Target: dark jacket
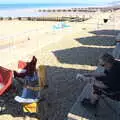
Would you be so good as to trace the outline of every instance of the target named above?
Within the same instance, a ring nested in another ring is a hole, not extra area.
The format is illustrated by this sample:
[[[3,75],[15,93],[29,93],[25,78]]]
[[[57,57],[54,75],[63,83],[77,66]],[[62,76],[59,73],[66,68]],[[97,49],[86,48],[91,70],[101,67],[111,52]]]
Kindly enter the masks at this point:
[[[101,81],[107,86],[109,86],[107,87],[113,91],[120,91],[120,61],[116,61],[116,59],[112,67],[109,71],[105,70],[104,72],[106,75],[107,76],[97,77],[96,78],[96,79]]]

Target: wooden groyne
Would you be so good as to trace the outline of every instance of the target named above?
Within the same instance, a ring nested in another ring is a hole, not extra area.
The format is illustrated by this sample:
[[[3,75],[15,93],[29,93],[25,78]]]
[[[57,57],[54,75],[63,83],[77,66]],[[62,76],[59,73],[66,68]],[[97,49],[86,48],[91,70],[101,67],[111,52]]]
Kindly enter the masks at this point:
[[[87,7],[85,8],[73,8],[59,9],[39,9],[38,12],[98,12],[96,11],[104,12],[115,11],[120,9],[120,7]]]
[[[102,13],[103,11],[103,13],[106,12],[112,12],[117,10],[120,9],[120,7],[90,7],[86,8],[74,8],[58,9],[41,9],[37,10],[40,14],[40,16],[34,17],[20,17],[22,16],[14,18],[10,17],[0,17],[0,20],[22,20],[37,21],[66,21],[75,22],[73,21],[81,22],[89,19],[93,17],[95,13],[99,12],[98,11]],[[45,15],[41,15],[42,12]]]
[[[90,19],[87,17],[82,16],[84,17],[76,17],[78,16],[74,17],[49,17],[45,16],[47,17],[16,17],[18,18],[7,17],[3,18],[5,17],[0,17],[0,20],[15,20],[28,21],[65,21],[76,22],[74,21],[79,22],[80,22]]]

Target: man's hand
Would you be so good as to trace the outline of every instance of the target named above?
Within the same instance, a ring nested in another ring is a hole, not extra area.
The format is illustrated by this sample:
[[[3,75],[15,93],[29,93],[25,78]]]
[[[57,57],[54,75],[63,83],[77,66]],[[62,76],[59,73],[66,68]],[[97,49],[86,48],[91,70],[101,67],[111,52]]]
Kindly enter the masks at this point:
[[[83,75],[86,77],[89,77],[94,76],[90,73],[84,73]]]
[[[84,81],[85,77],[85,76],[79,73],[76,75],[76,79],[82,81]]]
[[[86,77],[96,77],[105,76],[105,74],[104,73],[94,72],[92,73],[84,73],[83,75]]]
[[[91,76],[89,76],[89,74],[86,74],[84,75],[84,74],[80,74],[79,72],[76,76],[76,79],[81,81],[82,83],[83,81],[88,81],[88,82],[92,83],[93,80],[95,80],[95,78]],[[85,75],[87,75],[85,76]]]

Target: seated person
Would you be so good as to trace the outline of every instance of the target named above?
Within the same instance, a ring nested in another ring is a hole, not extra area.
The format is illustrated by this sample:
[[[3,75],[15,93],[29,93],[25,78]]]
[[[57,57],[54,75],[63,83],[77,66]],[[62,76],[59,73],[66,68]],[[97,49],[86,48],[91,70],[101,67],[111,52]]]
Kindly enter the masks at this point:
[[[27,66],[25,67],[26,71],[27,72],[19,73],[15,71],[14,72],[14,77],[19,77],[24,78],[23,85],[23,89],[21,97],[17,96],[15,99],[16,101],[21,102],[26,102],[26,98],[27,99],[38,99],[36,98],[40,97],[40,93],[39,80],[37,72],[36,67],[37,60],[35,56],[34,55],[31,61],[32,62],[27,63]],[[29,102],[28,100],[27,101]]]
[[[98,102],[99,98],[99,95],[95,93],[97,92],[95,92],[96,88],[95,90],[96,87],[102,89],[109,89],[111,91],[120,91],[120,79],[119,81],[120,77],[120,61],[115,60],[114,57],[107,53],[103,54],[102,57],[101,55],[99,59],[99,63],[103,68],[104,66],[104,73],[88,73],[83,75],[86,76],[93,77],[95,78],[95,82],[93,84],[93,91],[91,91],[91,97],[89,99],[85,98],[83,100],[81,103],[83,104],[81,105],[95,107],[97,102]]]
[[[39,98],[40,100],[40,89],[39,85],[37,71],[36,73],[35,71],[33,76],[26,76],[24,80],[24,83],[22,93],[20,97],[18,96],[15,97],[15,100],[18,102],[22,103],[26,103],[37,102],[38,100]]]

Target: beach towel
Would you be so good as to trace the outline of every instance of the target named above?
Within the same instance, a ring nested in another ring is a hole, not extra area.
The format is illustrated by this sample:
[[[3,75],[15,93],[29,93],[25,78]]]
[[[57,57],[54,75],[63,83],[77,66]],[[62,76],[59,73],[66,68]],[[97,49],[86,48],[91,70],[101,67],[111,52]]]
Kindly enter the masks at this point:
[[[16,99],[14,100],[20,103],[31,103],[38,102],[38,99],[27,98],[19,97],[21,96],[17,96],[13,99]]]
[[[54,27],[52,28],[57,30],[58,28],[58,30],[61,29],[66,28],[71,26],[67,25],[65,22],[61,22],[57,24],[53,26]]]

